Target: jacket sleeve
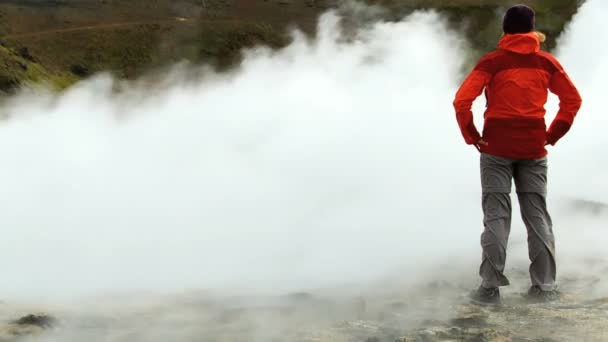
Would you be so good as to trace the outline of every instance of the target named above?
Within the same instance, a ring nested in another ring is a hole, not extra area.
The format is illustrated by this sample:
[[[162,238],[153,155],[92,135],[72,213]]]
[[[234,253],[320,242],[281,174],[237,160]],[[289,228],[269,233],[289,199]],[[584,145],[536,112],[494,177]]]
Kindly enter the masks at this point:
[[[481,137],[477,129],[474,124],[472,109],[472,105],[476,98],[481,94],[492,78],[491,65],[490,59],[487,56],[482,59],[464,81],[457,92],[453,103],[456,113],[456,118],[462,134],[467,144],[477,144]]]
[[[582,99],[577,89],[567,74],[556,60],[555,65],[557,69],[550,78],[549,90],[558,96],[560,101],[559,110],[555,118],[548,129],[547,136],[547,143],[553,145],[568,132],[582,104]]]

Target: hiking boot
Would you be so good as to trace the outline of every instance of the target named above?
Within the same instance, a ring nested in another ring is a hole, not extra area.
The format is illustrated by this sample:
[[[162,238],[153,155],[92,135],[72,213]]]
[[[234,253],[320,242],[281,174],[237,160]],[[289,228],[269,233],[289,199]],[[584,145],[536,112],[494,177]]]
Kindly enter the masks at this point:
[[[560,293],[556,290],[552,290],[548,291],[542,290],[539,285],[534,285],[530,287],[527,295],[527,299],[531,302],[536,303],[544,303],[556,301],[560,299]]]
[[[470,295],[470,299],[473,303],[481,305],[493,305],[500,304],[500,292],[498,288],[487,288],[480,286],[477,290],[473,291]]]

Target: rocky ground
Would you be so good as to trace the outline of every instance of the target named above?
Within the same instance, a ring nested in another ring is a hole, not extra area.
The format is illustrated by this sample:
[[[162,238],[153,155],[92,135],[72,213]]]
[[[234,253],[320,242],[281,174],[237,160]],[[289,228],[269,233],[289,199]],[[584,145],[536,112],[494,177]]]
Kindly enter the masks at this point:
[[[426,284],[424,289],[388,292],[366,290],[367,295],[355,294],[351,291],[316,291],[279,296],[223,296],[206,293],[190,293],[178,296],[140,299],[112,298],[89,305],[84,303],[77,309],[55,308],[45,309],[54,316],[29,316],[22,313],[28,308],[17,308],[6,303],[2,304],[4,323],[0,329],[0,341],[110,341],[114,342],[161,341],[289,341],[297,342],[350,341],[372,342],[385,341],[521,341],[538,342],[561,341],[608,341],[608,297],[603,297],[597,290],[602,284],[599,277],[573,278],[562,278],[562,300],[548,304],[529,304],[524,297],[527,274],[522,270],[510,270],[511,279],[522,286],[503,290],[503,305],[491,307],[482,307],[468,303],[466,295],[470,287],[465,285],[451,286],[446,283]]]

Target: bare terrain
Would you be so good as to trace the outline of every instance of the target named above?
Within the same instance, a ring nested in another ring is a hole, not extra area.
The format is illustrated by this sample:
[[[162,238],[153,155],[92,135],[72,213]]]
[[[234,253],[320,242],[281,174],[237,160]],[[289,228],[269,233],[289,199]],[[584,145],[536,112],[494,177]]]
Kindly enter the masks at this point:
[[[185,60],[197,64],[204,63],[223,69],[237,65],[243,48],[261,45],[279,48],[289,43],[289,30],[296,27],[314,36],[318,15],[330,9],[343,8],[348,1],[336,0],[183,0],[175,1],[161,0],[149,1],[137,0],[117,1],[71,0],[9,1],[0,1],[0,44],[2,56],[6,61],[0,64],[0,88],[7,90],[23,83],[45,81],[62,88],[84,77],[100,72],[109,71],[120,77],[134,78],[153,70]],[[473,57],[494,48],[500,33],[498,9],[506,6],[508,2],[492,0],[482,1],[442,1],[438,0],[420,1],[370,0],[367,4],[380,6],[385,9],[382,16],[386,20],[397,20],[417,9],[435,9],[441,11],[457,30],[462,31],[468,36],[476,50],[472,52]],[[555,40],[576,10],[580,2],[569,0],[565,1],[530,1],[539,11],[539,29],[548,33],[547,49],[555,48]],[[17,60],[10,55],[15,55],[28,61]],[[26,72],[31,63],[34,70]]]
[[[33,306],[4,303],[0,305],[5,323],[0,326],[0,341],[9,342],[18,341],[25,336],[30,336],[29,341],[114,341],[119,342],[156,341],[226,341],[361,342],[493,341],[498,342],[605,341],[608,337],[606,329],[608,322],[608,297],[585,295],[604,286],[598,274],[584,278],[567,278],[562,283],[563,298],[558,302],[547,304],[530,304],[524,297],[525,288],[514,286],[504,292],[503,305],[483,307],[467,303],[466,294],[470,288],[463,284],[431,283],[417,289],[405,288],[398,290],[356,290],[350,288],[304,292],[273,296],[225,295],[201,292],[187,293],[176,296],[144,296],[110,297],[82,303],[77,307]],[[527,275],[524,270],[513,269],[509,271],[517,283],[525,284]],[[42,313],[53,311],[53,316],[40,315],[38,320],[27,318],[31,311]],[[605,272],[607,264],[595,269]],[[20,322],[14,320],[23,316]]]

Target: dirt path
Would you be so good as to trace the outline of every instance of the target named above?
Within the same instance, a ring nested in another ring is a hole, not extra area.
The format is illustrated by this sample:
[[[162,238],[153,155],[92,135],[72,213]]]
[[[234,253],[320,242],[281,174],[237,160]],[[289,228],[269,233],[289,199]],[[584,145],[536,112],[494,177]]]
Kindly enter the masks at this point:
[[[64,33],[85,31],[94,30],[112,29],[133,26],[157,24],[174,24],[178,23],[185,24],[192,23],[194,20],[190,18],[178,17],[173,17],[168,19],[143,21],[123,22],[119,22],[115,23],[94,25],[73,27],[40,31],[29,32],[10,34],[0,37],[0,39],[10,40],[24,38]]]

